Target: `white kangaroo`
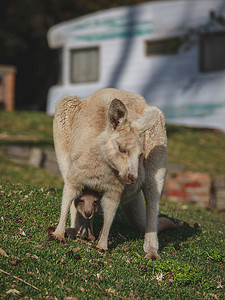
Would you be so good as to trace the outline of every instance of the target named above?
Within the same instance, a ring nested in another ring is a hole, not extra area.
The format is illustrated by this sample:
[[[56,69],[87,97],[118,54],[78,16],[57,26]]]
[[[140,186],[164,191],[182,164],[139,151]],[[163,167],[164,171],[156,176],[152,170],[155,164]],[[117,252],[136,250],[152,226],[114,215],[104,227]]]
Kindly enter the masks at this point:
[[[131,225],[137,229],[145,232],[144,247],[146,258],[159,259],[158,250],[157,225],[158,219],[158,205],[165,178],[167,157],[167,142],[164,117],[161,111],[155,107],[148,106],[143,98],[139,95],[115,89],[103,89],[82,100],[77,97],[65,97],[58,102],[55,114],[53,128],[55,148],[58,162],[64,181],[64,185],[60,218],[58,226],[53,233],[54,237],[60,240],[64,239],[66,220],[70,208],[71,214],[71,227],[76,229],[80,226],[75,205],[71,205],[74,199],[78,198],[84,188],[99,192],[102,196],[101,203],[104,219],[101,235],[96,247],[107,250],[109,232],[117,209],[120,203],[124,213]]]

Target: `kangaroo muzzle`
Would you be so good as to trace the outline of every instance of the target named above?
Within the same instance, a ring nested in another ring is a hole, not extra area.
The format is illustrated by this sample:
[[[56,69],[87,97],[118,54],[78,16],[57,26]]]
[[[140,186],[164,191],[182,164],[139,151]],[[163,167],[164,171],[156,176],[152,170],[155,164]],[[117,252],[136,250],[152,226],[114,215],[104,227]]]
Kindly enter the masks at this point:
[[[93,212],[91,211],[85,211],[84,214],[85,219],[91,219],[93,215]]]
[[[128,173],[128,174],[124,176],[124,180],[126,184],[131,184],[136,182],[137,178],[138,177],[130,173]]]

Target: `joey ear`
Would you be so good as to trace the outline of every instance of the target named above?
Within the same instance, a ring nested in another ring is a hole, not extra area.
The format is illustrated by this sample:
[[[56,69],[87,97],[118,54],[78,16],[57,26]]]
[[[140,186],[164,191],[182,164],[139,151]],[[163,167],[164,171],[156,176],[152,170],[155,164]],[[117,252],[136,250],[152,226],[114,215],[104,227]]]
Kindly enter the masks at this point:
[[[127,118],[127,114],[128,114],[126,106],[118,99],[114,99],[110,104],[108,111],[108,121],[111,127],[115,130],[118,126],[123,124],[126,122]]]
[[[155,123],[160,117],[161,112],[160,111],[159,109],[155,107],[151,107],[151,111],[148,112],[144,115],[138,119],[132,122],[131,125],[134,129],[138,131],[140,134],[153,127]]]

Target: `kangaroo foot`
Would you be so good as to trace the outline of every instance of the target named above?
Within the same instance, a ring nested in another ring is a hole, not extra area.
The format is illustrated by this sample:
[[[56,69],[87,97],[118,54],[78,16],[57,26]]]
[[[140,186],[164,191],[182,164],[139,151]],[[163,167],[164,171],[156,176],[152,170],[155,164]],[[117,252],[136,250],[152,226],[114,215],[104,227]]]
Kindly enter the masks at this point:
[[[161,260],[161,258],[156,252],[152,251],[151,251],[147,253],[146,252],[145,258],[150,259],[154,261],[157,260]]]
[[[47,233],[47,237],[50,239],[48,240],[60,242],[63,243],[65,242],[65,236],[55,234],[54,232],[56,228],[57,227],[48,227],[46,231]]]

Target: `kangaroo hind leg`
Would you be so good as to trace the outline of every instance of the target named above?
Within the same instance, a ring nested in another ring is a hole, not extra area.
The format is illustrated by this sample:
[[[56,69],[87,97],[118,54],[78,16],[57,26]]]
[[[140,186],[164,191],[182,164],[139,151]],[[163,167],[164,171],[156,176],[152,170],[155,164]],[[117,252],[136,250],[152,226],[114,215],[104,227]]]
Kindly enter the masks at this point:
[[[145,232],[146,220],[146,210],[144,200],[141,192],[138,192],[140,193],[134,195],[130,200],[131,201],[124,203],[126,204],[121,203],[121,207],[124,215],[130,226],[136,230],[140,231],[141,232]]]

